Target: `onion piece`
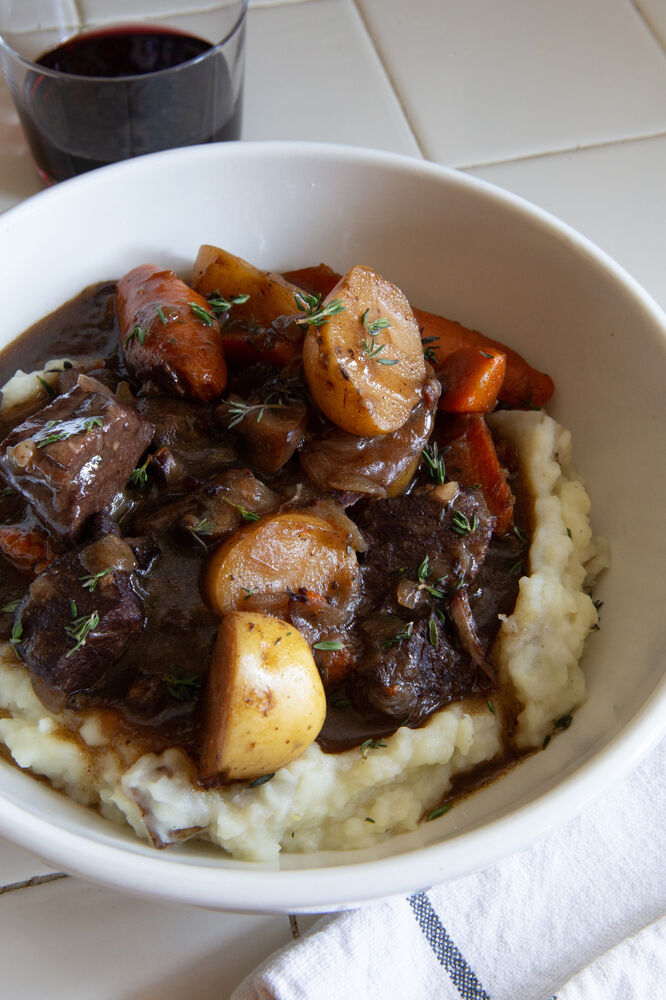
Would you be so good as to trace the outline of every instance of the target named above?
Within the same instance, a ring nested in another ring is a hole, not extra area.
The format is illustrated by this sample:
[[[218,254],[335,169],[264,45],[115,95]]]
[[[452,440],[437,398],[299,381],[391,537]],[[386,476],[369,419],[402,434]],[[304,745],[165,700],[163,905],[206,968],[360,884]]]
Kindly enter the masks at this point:
[[[496,682],[497,678],[493,667],[487,659],[477,633],[476,627],[469,603],[467,588],[461,588],[455,595],[450,602],[449,608],[450,614],[457,631],[461,644],[476,666],[483,670],[492,682]]]

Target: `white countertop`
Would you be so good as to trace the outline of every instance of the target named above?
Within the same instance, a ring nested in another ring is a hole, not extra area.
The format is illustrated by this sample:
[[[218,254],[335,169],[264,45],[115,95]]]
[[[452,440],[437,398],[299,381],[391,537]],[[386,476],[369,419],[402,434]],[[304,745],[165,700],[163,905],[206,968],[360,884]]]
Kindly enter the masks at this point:
[[[666,308],[666,0],[409,0],[250,0],[244,139],[310,139],[362,145],[424,157],[457,168],[517,193],[559,216],[604,248]],[[4,995],[23,998],[119,1000],[221,1000],[265,955],[290,940],[295,926],[286,917],[219,914],[139,900],[55,872],[19,848],[0,842],[0,954]],[[41,189],[4,84],[0,84],[0,212]],[[299,916],[301,930],[313,921]]]

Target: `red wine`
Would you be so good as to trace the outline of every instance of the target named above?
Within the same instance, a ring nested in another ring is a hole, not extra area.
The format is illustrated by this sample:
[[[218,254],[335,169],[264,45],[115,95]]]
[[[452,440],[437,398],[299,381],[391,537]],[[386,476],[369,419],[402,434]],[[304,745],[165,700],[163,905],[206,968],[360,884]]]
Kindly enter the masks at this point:
[[[78,35],[38,58],[37,64],[66,75],[57,77],[32,71],[25,81],[25,101],[19,102],[19,113],[32,151],[43,177],[54,182],[116,161],[167,148],[239,138],[241,121],[242,80],[234,88],[225,52],[200,38],[156,26],[128,25]]]

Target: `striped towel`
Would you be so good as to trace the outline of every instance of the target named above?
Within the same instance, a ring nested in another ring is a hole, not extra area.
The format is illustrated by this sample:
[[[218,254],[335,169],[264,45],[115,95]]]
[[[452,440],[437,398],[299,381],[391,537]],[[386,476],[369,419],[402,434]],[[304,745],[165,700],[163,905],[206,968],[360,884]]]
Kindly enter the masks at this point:
[[[627,780],[581,815],[525,850],[473,875],[421,892],[323,918],[300,940],[273,955],[238,988],[232,1000],[431,1000],[662,1000],[666,995],[666,853],[664,849],[666,748],[665,740]]]

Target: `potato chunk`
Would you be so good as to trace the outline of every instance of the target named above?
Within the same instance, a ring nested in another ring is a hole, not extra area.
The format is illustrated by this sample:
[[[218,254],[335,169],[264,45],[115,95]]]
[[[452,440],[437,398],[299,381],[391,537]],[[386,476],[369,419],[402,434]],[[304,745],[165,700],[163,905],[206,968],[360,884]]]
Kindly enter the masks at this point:
[[[228,300],[241,295],[250,296],[245,303],[234,305],[231,314],[235,320],[245,322],[251,318],[255,324],[268,327],[277,316],[297,314],[300,310],[294,295],[300,290],[278,274],[264,271],[225,250],[209,245],[203,245],[199,251],[193,267],[192,285],[197,292],[205,296],[218,292]]]
[[[316,738],[323,724],[326,712],[326,700],[321,680],[307,642],[295,627],[279,619],[258,613],[234,612],[225,617],[219,629],[211,663],[205,695],[203,738],[200,760],[200,774],[204,781],[252,780],[276,771],[300,755]]]
[[[248,598],[277,598],[284,596],[286,606],[290,595],[302,590],[314,591],[338,606],[355,601],[359,591],[359,570],[350,534],[341,527],[307,511],[289,511],[265,518],[238,531],[213,552],[206,571],[205,590],[210,604],[221,615],[237,609],[243,609]]]
[[[355,266],[337,284],[324,301],[324,306],[339,298],[345,308],[322,325],[309,327],[304,341],[303,361],[309,389],[318,406],[331,421],[344,430],[360,436],[371,436],[395,431],[404,424],[420,397],[419,392],[426,376],[425,364],[419,329],[407,299],[399,289],[368,267]]]

